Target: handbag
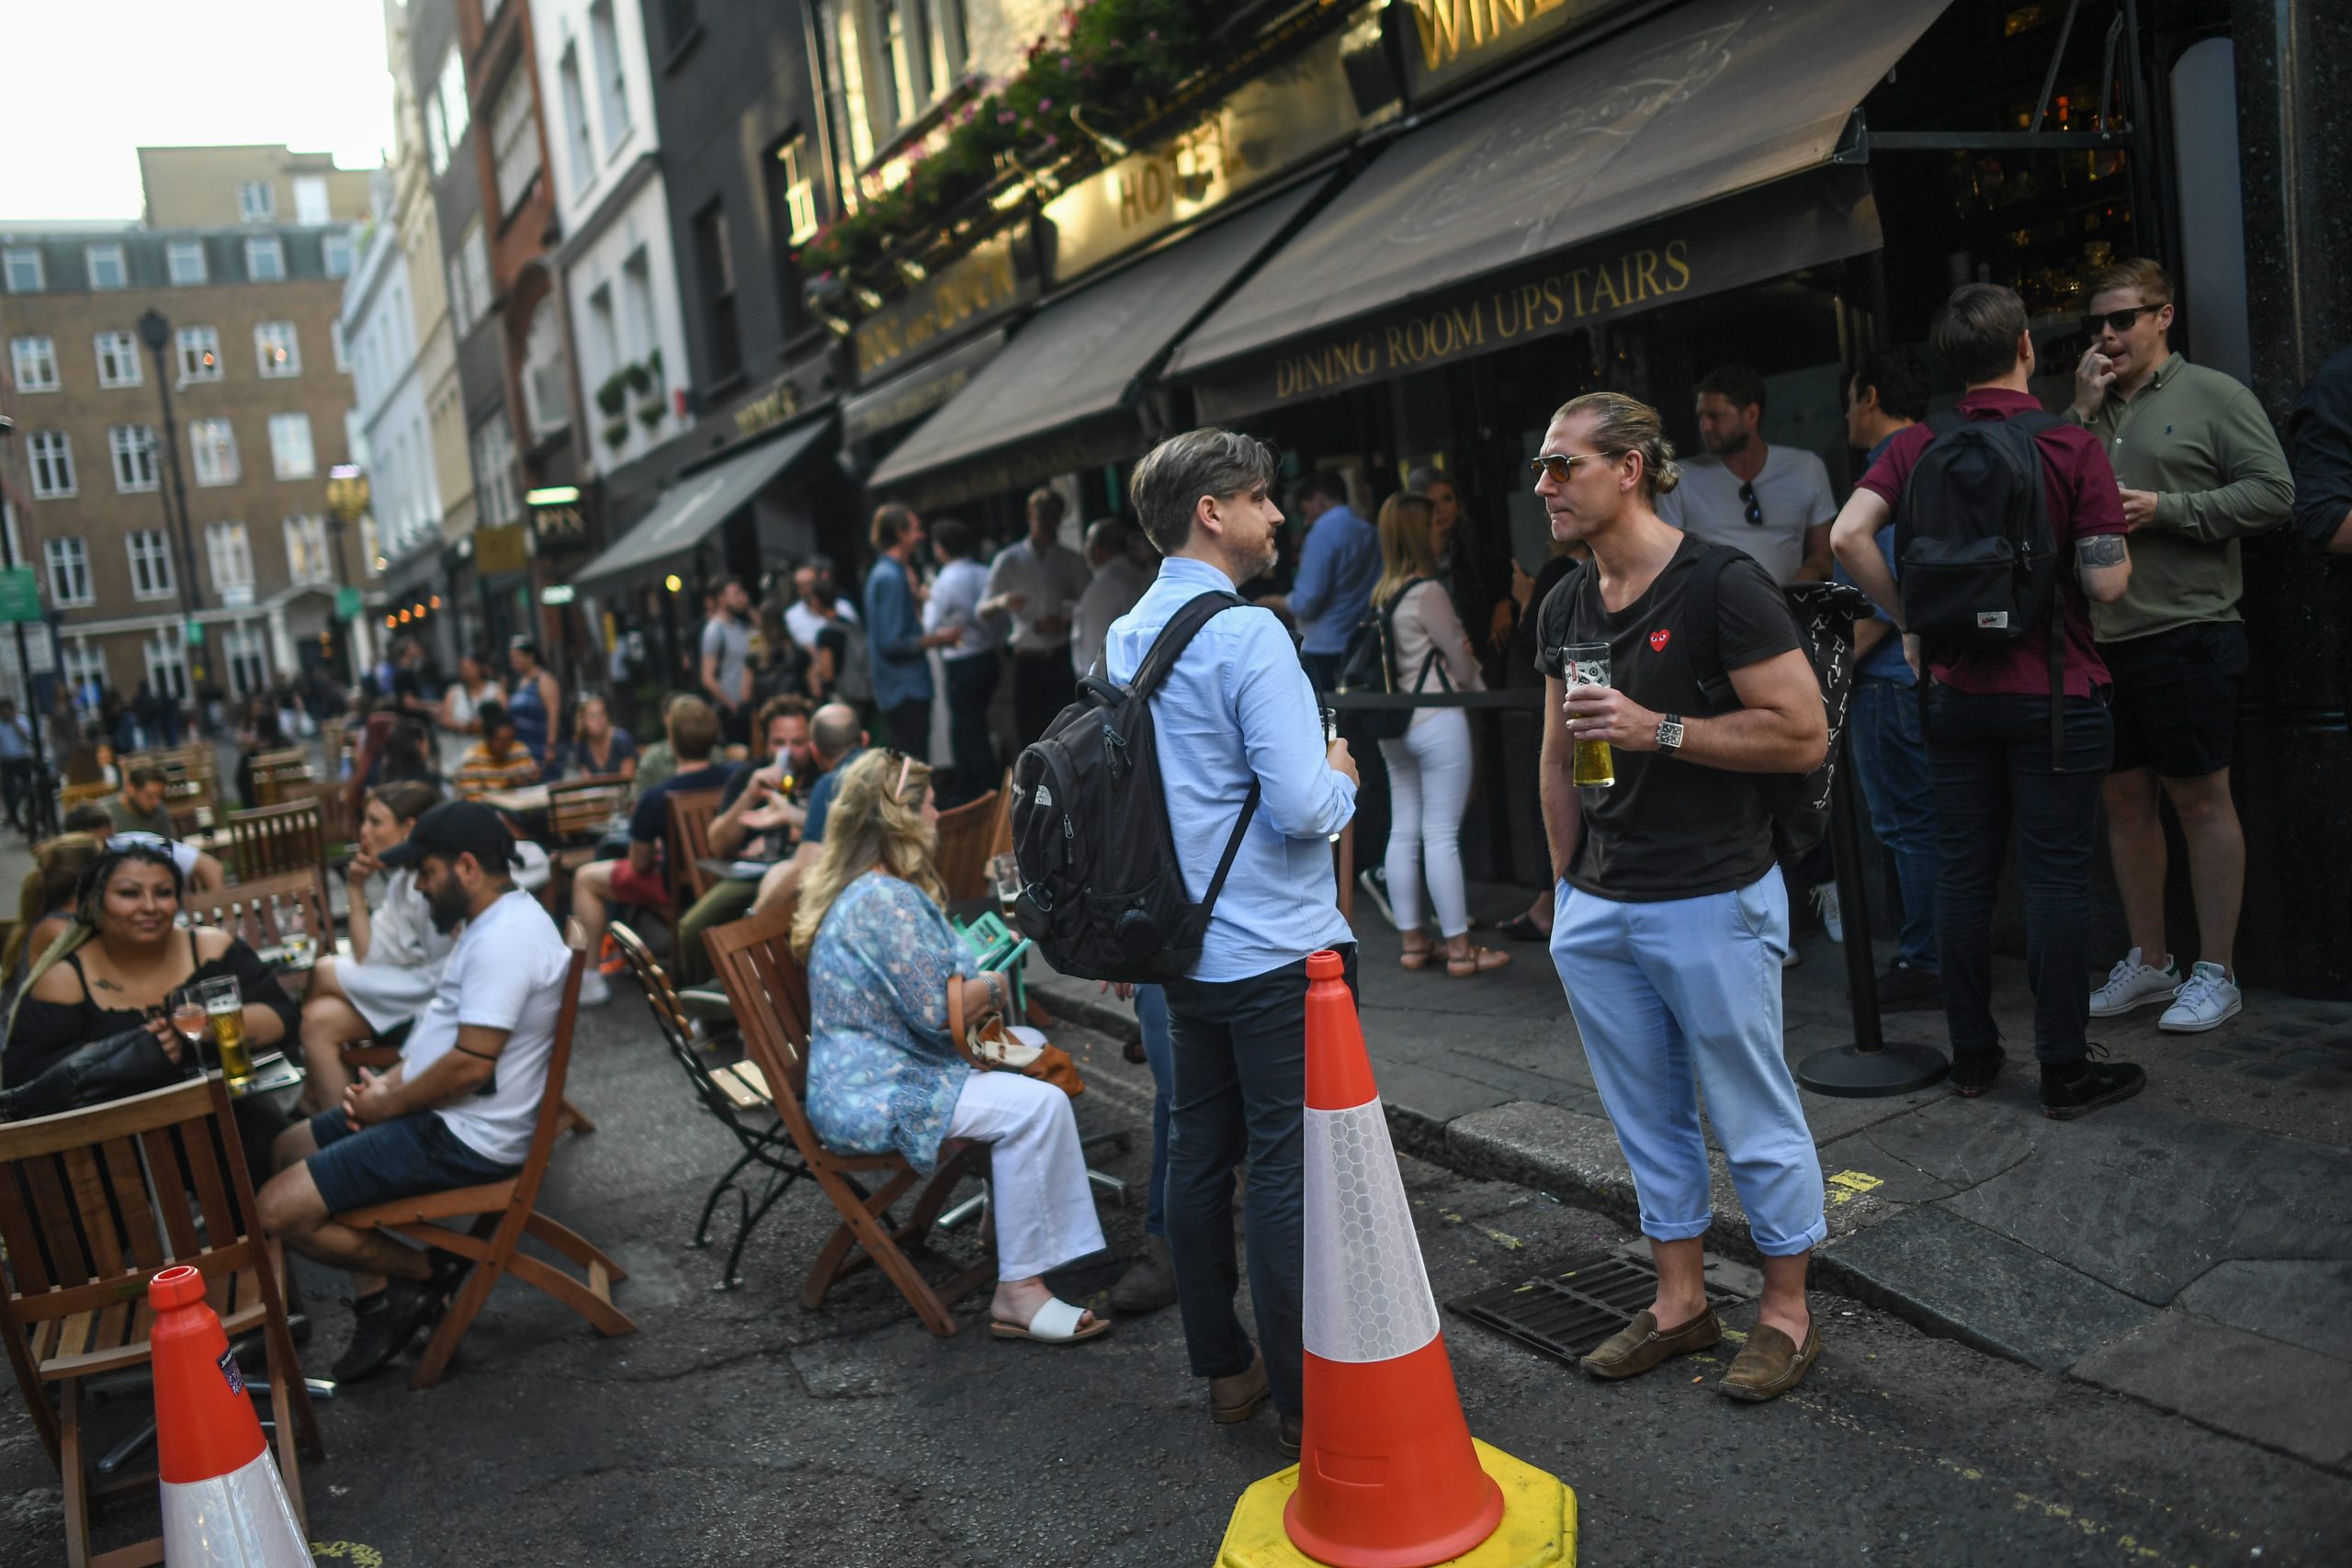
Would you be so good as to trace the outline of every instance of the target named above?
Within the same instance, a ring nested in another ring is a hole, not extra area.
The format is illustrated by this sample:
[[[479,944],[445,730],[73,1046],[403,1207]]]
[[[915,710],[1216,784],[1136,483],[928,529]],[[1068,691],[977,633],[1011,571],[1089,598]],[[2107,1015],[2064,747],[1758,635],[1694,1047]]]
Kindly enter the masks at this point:
[[[1397,666],[1395,617],[1403,598],[1414,589],[1435,579],[1419,576],[1408,581],[1371,617],[1360,622],[1351,633],[1336,689],[1340,693],[1394,693],[1403,689],[1403,673]],[[1416,712],[1409,708],[1369,708],[1351,711],[1347,728],[1351,739],[1400,739],[1408,730]],[[1409,690],[1416,695],[1425,689],[1432,668],[1439,674],[1442,689],[1452,691],[1452,682],[1433,645]]]
[[[958,987],[949,987],[949,1030],[960,1052],[976,1070],[1016,1072],[1048,1083],[1074,1098],[1084,1091],[1083,1081],[1068,1052],[1048,1043],[1038,1043],[1020,1038],[1023,1032],[1006,1024],[1000,1011],[991,1009],[967,1029]]]
[[[24,1083],[0,1089],[0,1121],[17,1121],[85,1108],[175,1084],[187,1075],[185,1066],[171,1060],[152,1031],[140,1026],[78,1047]]]

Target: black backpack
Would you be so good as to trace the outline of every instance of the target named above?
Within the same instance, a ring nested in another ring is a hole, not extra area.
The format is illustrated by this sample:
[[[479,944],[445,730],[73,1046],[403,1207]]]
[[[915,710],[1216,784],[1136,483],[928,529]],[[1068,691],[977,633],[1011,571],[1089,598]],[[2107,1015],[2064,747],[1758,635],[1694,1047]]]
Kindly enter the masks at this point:
[[[1016,923],[1057,972],[1085,978],[1136,984],[1183,977],[1198,960],[1209,918],[1259,802],[1261,787],[1255,779],[1203,901],[1194,905],[1188,897],[1166,807],[1149,701],[1199,629],[1216,615],[1247,603],[1235,593],[1213,590],[1191,599],[1165,626],[1126,686],[1091,674],[1079,681],[1079,695],[1015,761],[1011,823],[1023,888],[1015,908]]]
[[[1826,710],[1828,741],[1822,763],[1806,774],[1754,774],[1773,823],[1776,852],[1785,859],[1810,852],[1826,835],[1841,737],[1847,722],[1854,681],[1853,624],[1871,614],[1871,604],[1859,589],[1843,583],[1801,582],[1782,589],[1804,652],[1815,673]],[[1693,674],[1712,708],[1720,713],[1743,706],[1720,657],[1717,589],[1723,570],[1744,554],[1729,547],[1713,546],[1698,562],[1687,605],[1686,645]]]
[[[1396,662],[1395,615],[1406,593],[1433,579],[1418,576],[1408,581],[1374,615],[1360,622],[1351,633],[1336,689],[1340,694],[1420,692],[1434,666],[1444,690],[1452,690],[1450,679],[1433,646],[1410,687],[1406,686]],[[1409,728],[1415,711],[1409,707],[1351,709],[1347,725],[1350,739],[1376,740],[1402,738]]]
[[[1920,637],[1927,655],[1945,659],[2010,646],[2046,626],[2051,687],[2053,759],[2063,758],[2065,637],[2061,572],[2064,568],[2051,520],[2036,434],[2060,422],[2038,411],[1993,420],[1968,420],[1950,412],[1928,422],[1935,437],[1918,456],[1894,513],[1896,572],[1905,628]],[[1919,682],[1923,705],[1928,682]]]

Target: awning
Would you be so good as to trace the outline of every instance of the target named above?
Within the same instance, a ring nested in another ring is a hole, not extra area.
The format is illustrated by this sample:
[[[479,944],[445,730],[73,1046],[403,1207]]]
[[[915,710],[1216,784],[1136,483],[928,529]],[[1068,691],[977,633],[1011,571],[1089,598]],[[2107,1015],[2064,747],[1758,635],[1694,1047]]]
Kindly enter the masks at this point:
[[[1667,12],[1397,141],[1189,335],[1170,360],[1169,376],[1197,384],[1205,419],[1377,378],[1765,276],[1759,258],[1783,272],[1877,246],[1876,214],[1862,176],[1789,181],[1829,162],[1859,101],[1945,8],[1945,0],[1697,0]],[[1784,195],[1741,216],[1785,220],[1763,246],[1701,206],[1778,183]]]
[[[853,446],[880,433],[917,420],[939,408],[968,384],[973,376],[1005,346],[1008,333],[1000,326],[843,402],[842,412],[843,445]]]
[[[1040,310],[1004,350],[879,466],[868,484],[883,491],[942,470],[966,493],[1016,485],[1030,478],[1131,453],[1142,445],[1143,431],[1130,405],[1141,379],[1172,343],[1292,224],[1329,182],[1311,180],[1216,223]],[[979,460],[1005,453],[1011,467]]]
[[[638,524],[571,579],[578,584],[650,568],[691,550],[780,473],[815,450],[831,429],[830,418],[811,422],[679,479]]]

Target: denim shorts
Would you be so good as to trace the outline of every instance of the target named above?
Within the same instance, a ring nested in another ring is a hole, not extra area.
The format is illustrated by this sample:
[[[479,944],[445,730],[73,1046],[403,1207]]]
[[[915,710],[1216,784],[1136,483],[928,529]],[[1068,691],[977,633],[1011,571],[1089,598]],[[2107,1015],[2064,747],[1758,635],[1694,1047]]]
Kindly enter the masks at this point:
[[[354,1131],[340,1107],[312,1116],[309,1124],[319,1149],[305,1162],[331,1214],[399,1199],[505,1180],[514,1176],[521,1168],[492,1162],[458,1138],[439,1115],[425,1111]]]

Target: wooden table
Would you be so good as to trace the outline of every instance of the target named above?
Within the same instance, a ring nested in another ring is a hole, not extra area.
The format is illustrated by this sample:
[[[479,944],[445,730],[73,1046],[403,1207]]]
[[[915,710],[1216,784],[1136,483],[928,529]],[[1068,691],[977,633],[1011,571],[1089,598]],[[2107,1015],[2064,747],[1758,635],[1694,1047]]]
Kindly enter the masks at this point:
[[[551,799],[548,786],[543,784],[514,789],[487,792],[474,798],[499,810],[516,813],[545,811],[550,808]]]

